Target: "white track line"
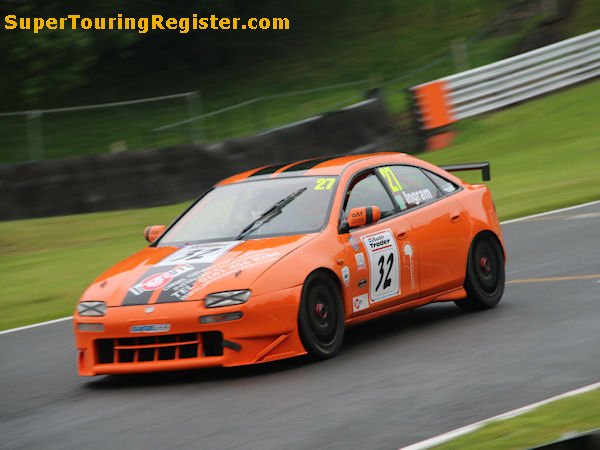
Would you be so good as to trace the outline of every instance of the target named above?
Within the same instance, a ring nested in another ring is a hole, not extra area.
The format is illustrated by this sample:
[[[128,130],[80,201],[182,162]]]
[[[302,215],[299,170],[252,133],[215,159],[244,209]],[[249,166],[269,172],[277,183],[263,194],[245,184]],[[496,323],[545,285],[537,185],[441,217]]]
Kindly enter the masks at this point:
[[[553,214],[580,208],[597,204],[600,204],[600,200],[595,200],[597,201],[593,201],[577,205],[549,211],[522,217],[504,221],[500,224],[504,225],[523,221],[534,218],[541,217]]]
[[[68,317],[64,317],[48,321],[33,324],[15,328],[6,330],[0,331],[0,335],[24,330],[38,327],[48,325],[65,321],[72,319],[72,316],[66,316]]]
[[[403,450],[421,450],[428,449],[434,446],[440,445],[460,436],[470,433],[478,429],[491,422],[508,419],[526,413],[546,404],[562,399],[570,397],[600,388],[600,381],[556,396],[555,396],[539,402],[535,403],[480,421],[448,432],[408,446],[400,448]]]
[[[573,206],[550,211],[540,213],[522,217],[509,220],[501,222],[502,225],[504,225],[539,217],[553,214],[566,211],[580,208],[597,204],[600,204],[600,200],[589,202]],[[67,317],[65,317],[53,320],[29,325],[21,327],[0,331],[0,335],[24,330],[28,329],[60,322],[72,319],[72,315]]]

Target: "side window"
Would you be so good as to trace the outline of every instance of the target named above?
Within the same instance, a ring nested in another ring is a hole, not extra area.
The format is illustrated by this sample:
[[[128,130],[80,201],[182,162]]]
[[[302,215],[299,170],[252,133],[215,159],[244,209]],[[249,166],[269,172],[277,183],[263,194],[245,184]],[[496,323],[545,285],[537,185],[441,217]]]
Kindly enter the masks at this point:
[[[409,166],[387,166],[378,169],[388,185],[393,194],[398,206],[402,210],[406,210],[420,205],[429,203],[444,196],[440,189],[418,168]]]
[[[344,207],[345,216],[351,209],[356,207],[375,206],[379,207],[382,218],[394,214],[395,210],[394,206],[387,192],[373,171],[369,171],[360,175],[353,180],[350,185],[347,192]]]
[[[444,194],[448,194],[454,192],[458,190],[458,186],[442,177],[432,172],[426,170],[424,171],[427,175],[437,186]]]

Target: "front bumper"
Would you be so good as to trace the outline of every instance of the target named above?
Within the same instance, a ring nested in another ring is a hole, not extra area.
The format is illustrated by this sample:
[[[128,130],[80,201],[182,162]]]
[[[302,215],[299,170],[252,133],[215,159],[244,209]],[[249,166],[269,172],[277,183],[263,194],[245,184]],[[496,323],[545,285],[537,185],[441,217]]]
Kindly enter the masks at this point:
[[[280,291],[250,298],[246,304],[219,308],[204,308],[203,302],[191,301],[145,305],[125,306],[108,308],[105,317],[82,317],[75,314],[73,322],[78,353],[78,374],[85,376],[179,370],[219,366],[228,367],[266,362],[305,354],[297,329],[298,306],[301,293],[301,286]],[[199,323],[199,316],[239,312],[244,316],[236,320],[206,324]],[[101,323],[105,327],[103,332],[85,332],[79,330],[79,323]],[[160,325],[169,331],[154,332],[149,325]],[[155,307],[151,313],[145,312],[149,305]],[[132,327],[138,331],[133,334]]]

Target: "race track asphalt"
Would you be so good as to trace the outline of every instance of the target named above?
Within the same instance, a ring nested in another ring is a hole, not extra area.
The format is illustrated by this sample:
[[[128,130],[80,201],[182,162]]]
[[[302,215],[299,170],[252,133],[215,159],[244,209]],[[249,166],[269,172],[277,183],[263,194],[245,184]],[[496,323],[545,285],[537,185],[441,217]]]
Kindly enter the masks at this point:
[[[503,226],[508,249],[508,286],[498,309],[466,315],[452,304],[432,305],[349,329],[342,354],[336,358],[315,364],[302,358],[255,367],[121,377],[79,378],[76,373],[71,321],[0,335],[0,448],[196,448],[217,449],[240,448],[259,449],[330,448],[393,449],[600,380],[600,277],[537,282],[513,283],[517,280],[545,277],[573,277],[600,274],[600,203],[590,206]]]

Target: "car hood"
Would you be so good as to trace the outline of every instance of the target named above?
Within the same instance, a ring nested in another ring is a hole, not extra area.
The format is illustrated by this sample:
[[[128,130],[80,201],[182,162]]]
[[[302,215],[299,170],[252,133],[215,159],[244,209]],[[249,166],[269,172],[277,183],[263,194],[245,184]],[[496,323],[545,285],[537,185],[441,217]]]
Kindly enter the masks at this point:
[[[176,246],[148,247],[119,263],[98,277],[82,296],[81,300],[103,300],[110,307],[200,300],[210,293],[230,290],[249,289],[257,278],[281,258],[310,241],[317,235],[288,236],[257,239]]]

